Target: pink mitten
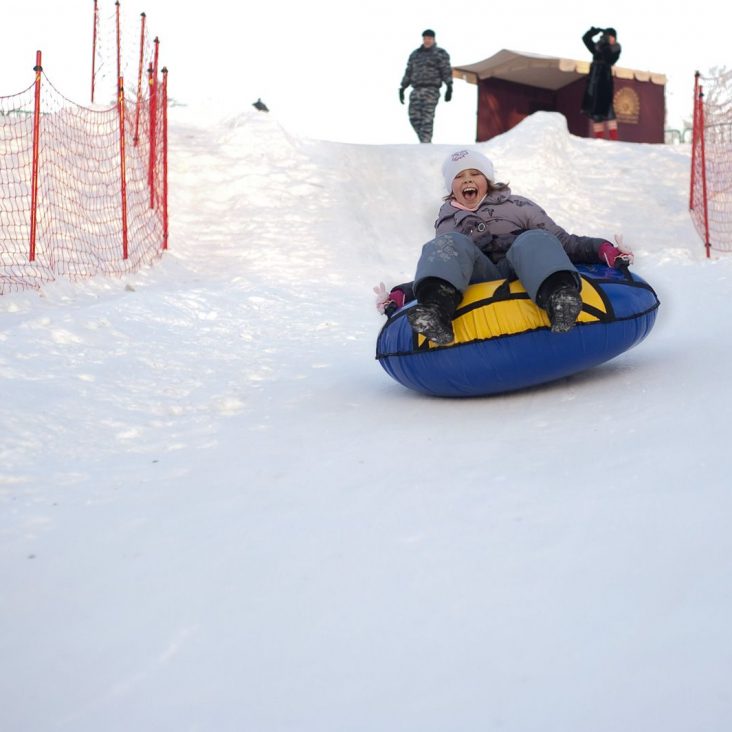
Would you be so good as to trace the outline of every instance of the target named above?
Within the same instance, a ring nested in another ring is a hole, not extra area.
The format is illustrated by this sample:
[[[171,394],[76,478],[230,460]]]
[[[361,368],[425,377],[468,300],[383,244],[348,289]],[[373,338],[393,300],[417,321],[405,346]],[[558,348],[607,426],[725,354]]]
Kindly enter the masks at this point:
[[[373,290],[376,294],[376,308],[381,313],[390,316],[397,310],[403,306],[405,301],[405,293],[400,289],[394,289],[387,293],[384,283],[382,281],[379,286],[374,287]]]
[[[606,241],[600,247],[598,252],[600,261],[607,264],[610,267],[621,269],[627,268],[633,261],[634,257],[630,248],[623,243],[622,235],[615,234],[616,246]]]

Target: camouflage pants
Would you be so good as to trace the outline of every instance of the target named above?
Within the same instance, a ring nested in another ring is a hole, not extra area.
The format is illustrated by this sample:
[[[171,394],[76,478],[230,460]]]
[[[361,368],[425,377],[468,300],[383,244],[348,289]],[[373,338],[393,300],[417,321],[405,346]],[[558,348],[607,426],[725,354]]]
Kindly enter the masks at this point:
[[[430,143],[432,138],[433,130],[433,122],[436,106],[439,100],[440,94],[440,89],[436,87],[418,87],[411,90],[409,101],[409,120],[421,143]]]

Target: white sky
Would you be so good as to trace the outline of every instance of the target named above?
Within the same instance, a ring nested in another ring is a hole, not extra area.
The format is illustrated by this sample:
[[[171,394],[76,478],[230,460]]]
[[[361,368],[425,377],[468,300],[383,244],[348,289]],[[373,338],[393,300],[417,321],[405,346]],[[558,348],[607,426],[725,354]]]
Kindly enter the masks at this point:
[[[580,59],[589,58],[580,38],[590,25],[616,27],[623,50],[620,65],[667,74],[667,127],[680,128],[691,115],[694,71],[726,64],[727,25],[688,12],[688,5],[676,2],[622,0],[597,8],[592,3],[527,0],[519,5],[474,5],[475,11],[435,0],[377,1],[356,5],[328,0],[317,0],[293,6],[276,3],[218,3],[213,11],[170,0],[122,0],[121,11],[134,36],[142,10],[146,13],[149,30],[160,37],[161,64],[169,67],[169,95],[177,101],[231,111],[245,109],[260,96],[280,122],[298,135],[360,143],[416,142],[416,138],[408,123],[406,107],[398,105],[397,90],[409,52],[421,43],[421,31],[428,26],[436,31],[438,44],[448,50],[454,65],[477,62],[503,48]],[[89,102],[93,0],[66,2],[40,0],[3,10],[0,32],[1,95],[11,95],[31,84],[36,48],[42,49],[45,73],[62,93],[80,103]],[[476,87],[459,80],[453,102],[438,107],[434,142],[474,140]],[[114,14],[113,0],[99,0],[103,22]]]

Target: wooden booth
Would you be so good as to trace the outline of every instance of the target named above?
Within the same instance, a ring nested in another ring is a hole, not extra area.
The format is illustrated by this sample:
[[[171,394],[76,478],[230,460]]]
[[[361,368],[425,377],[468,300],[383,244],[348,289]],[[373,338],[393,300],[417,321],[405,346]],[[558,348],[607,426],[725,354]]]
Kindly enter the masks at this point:
[[[474,64],[453,67],[453,77],[478,85],[477,133],[476,141],[481,142],[507,131],[536,111],[555,111],[564,114],[570,133],[583,137],[591,137],[591,122],[580,110],[591,60],[580,61],[505,50]],[[614,78],[614,105],[620,141],[650,143],[664,143],[665,89],[666,77],[662,74],[614,66],[613,70]]]

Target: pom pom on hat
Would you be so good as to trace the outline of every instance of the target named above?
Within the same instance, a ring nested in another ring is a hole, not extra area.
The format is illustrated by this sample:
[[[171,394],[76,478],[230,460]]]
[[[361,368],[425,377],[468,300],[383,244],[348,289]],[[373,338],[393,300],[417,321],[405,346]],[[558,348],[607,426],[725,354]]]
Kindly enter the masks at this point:
[[[443,164],[442,169],[446,189],[449,194],[452,190],[452,183],[455,177],[462,171],[468,169],[475,169],[482,173],[491,183],[495,183],[495,176],[492,162],[484,155],[478,151],[463,149],[455,151],[449,155]]]

